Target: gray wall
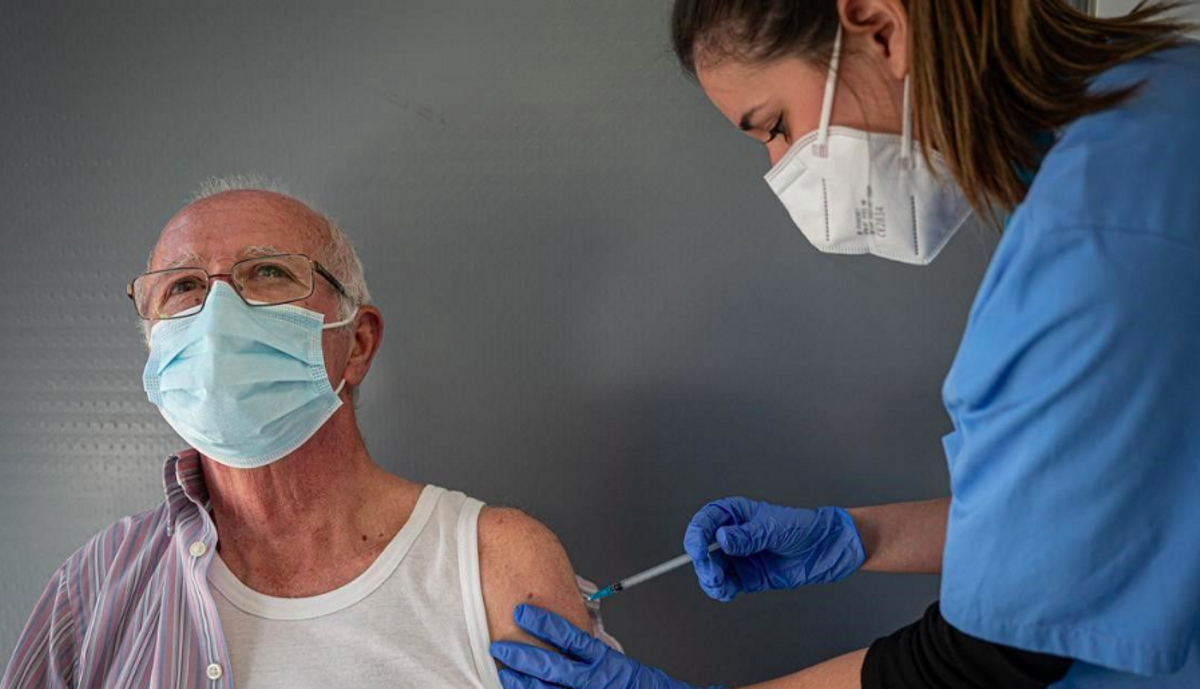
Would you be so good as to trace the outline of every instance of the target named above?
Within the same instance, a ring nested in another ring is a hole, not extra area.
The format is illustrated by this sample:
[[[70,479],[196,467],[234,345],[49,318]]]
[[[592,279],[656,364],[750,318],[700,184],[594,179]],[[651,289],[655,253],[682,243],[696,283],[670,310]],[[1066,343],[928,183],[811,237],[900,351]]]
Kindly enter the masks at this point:
[[[405,477],[462,489],[492,503],[521,506],[557,530],[581,573],[605,581],[675,555],[688,517],[707,500],[733,493],[800,505],[873,503],[944,495],[948,489],[939,437],[949,429],[938,395],[994,239],[983,229],[964,230],[929,269],[819,254],[805,243],[760,177],[768,166],[763,150],[731,128],[679,72],[667,50],[666,0],[233,3],[140,2],[100,11],[94,4],[4,0],[0,13],[0,516],[0,655],[6,657],[48,574],[88,536],[125,514],[149,508],[161,499],[161,460],[180,444],[140,391],[143,356],[123,284],[139,271],[159,228],[201,178],[238,171],[276,175],[339,219],[357,241],[389,330],[361,402],[368,445],[379,462]],[[733,683],[768,677],[862,645],[916,617],[937,594],[937,578],[863,575],[835,586],[711,603],[682,572],[611,601],[607,621],[635,654],[692,681]]]

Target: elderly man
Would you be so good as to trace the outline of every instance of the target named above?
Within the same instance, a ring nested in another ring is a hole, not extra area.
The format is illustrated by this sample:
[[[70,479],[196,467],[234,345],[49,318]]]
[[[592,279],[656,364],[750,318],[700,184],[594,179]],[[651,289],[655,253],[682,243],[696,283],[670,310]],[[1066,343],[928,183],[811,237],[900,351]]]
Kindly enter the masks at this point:
[[[164,469],[166,501],[157,508],[119,521],[82,546],[54,575],[35,608],[0,685],[4,689],[43,687],[415,687],[501,687],[487,647],[492,640],[522,638],[511,617],[516,604],[530,601],[557,611],[577,625],[593,628],[566,555],[551,531],[518,510],[487,508],[463,495],[395,477],[373,462],[361,437],[353,404],[345,404],[366,378],[384,332],[382,314],[370,303],[360,263],[346,238],[327,218],[292,197],[263,189],[240,189],[219,185],[180,211],[165,227],[151,256],[149,270],[130,284],[130,297],[147,326],[150,352],[143,378],[148,397],[191,447],[167,459]]]

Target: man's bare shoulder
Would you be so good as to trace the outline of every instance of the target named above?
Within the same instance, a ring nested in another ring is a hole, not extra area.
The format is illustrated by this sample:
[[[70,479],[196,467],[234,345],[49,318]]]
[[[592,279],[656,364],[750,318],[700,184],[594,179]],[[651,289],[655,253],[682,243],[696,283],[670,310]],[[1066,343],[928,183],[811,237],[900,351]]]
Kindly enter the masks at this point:
[[[518,510],[509,508],[485,508],[480,515],[478,526],[481,581],[491,640],[530,640],[512,621],[513,608],[522,603],[533,604],[558,613],[582,629],[590,631],[590,621],[577,585],[573,568],[563,547],[553,532],[535,519]]]

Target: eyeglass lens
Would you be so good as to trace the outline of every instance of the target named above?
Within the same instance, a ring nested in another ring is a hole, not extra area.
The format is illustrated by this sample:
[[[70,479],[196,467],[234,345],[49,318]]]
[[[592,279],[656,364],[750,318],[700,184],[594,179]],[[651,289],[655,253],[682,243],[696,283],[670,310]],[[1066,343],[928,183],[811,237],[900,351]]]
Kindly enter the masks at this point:
[[[286,303],[306,298],[313,291],[313,272],[311,263],[307,257],[298,254],[248,259],[234,264],[229,275],[231,284],[244,300],[253,305],[266,305]],[[142,275],[134,281],[134,299],[139,315],[152,320],[177,317],[204,304],[210,288],[210,278],[204,270],[196,268],[180,268]]]

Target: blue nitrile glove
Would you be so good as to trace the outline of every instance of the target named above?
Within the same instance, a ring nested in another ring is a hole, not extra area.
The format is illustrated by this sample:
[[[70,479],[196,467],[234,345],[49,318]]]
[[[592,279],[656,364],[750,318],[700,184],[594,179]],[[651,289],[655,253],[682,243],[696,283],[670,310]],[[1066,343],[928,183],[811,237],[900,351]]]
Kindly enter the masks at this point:
[[[701,588],[712,598],[728,602],[741,592],[756,592],[768,589],[790,589],[808,584],[838,581],[856,571],[865,559],[864,548],[851,516],[841,508],[825,507],[815,510],[784,507],[733,496],[709,503],[694,516],[685,533],[684,548],[692,559]],[[721,548],[711,553],[707,548],[715,541]]]
[[[514,619],[518,626],[535,638],[561,650],[562,654],[515,642],[493,642],[490,648],[491,655],[506,666],[499,673],[504,689],[557,689],[561,687],[572,689],[698,689],[691,685],[671,679],[661,671],[641,664],[616,651],[556,614],[534,606],[518,605],[514,612]],[[719,686],[708,689],[725,689]]]

